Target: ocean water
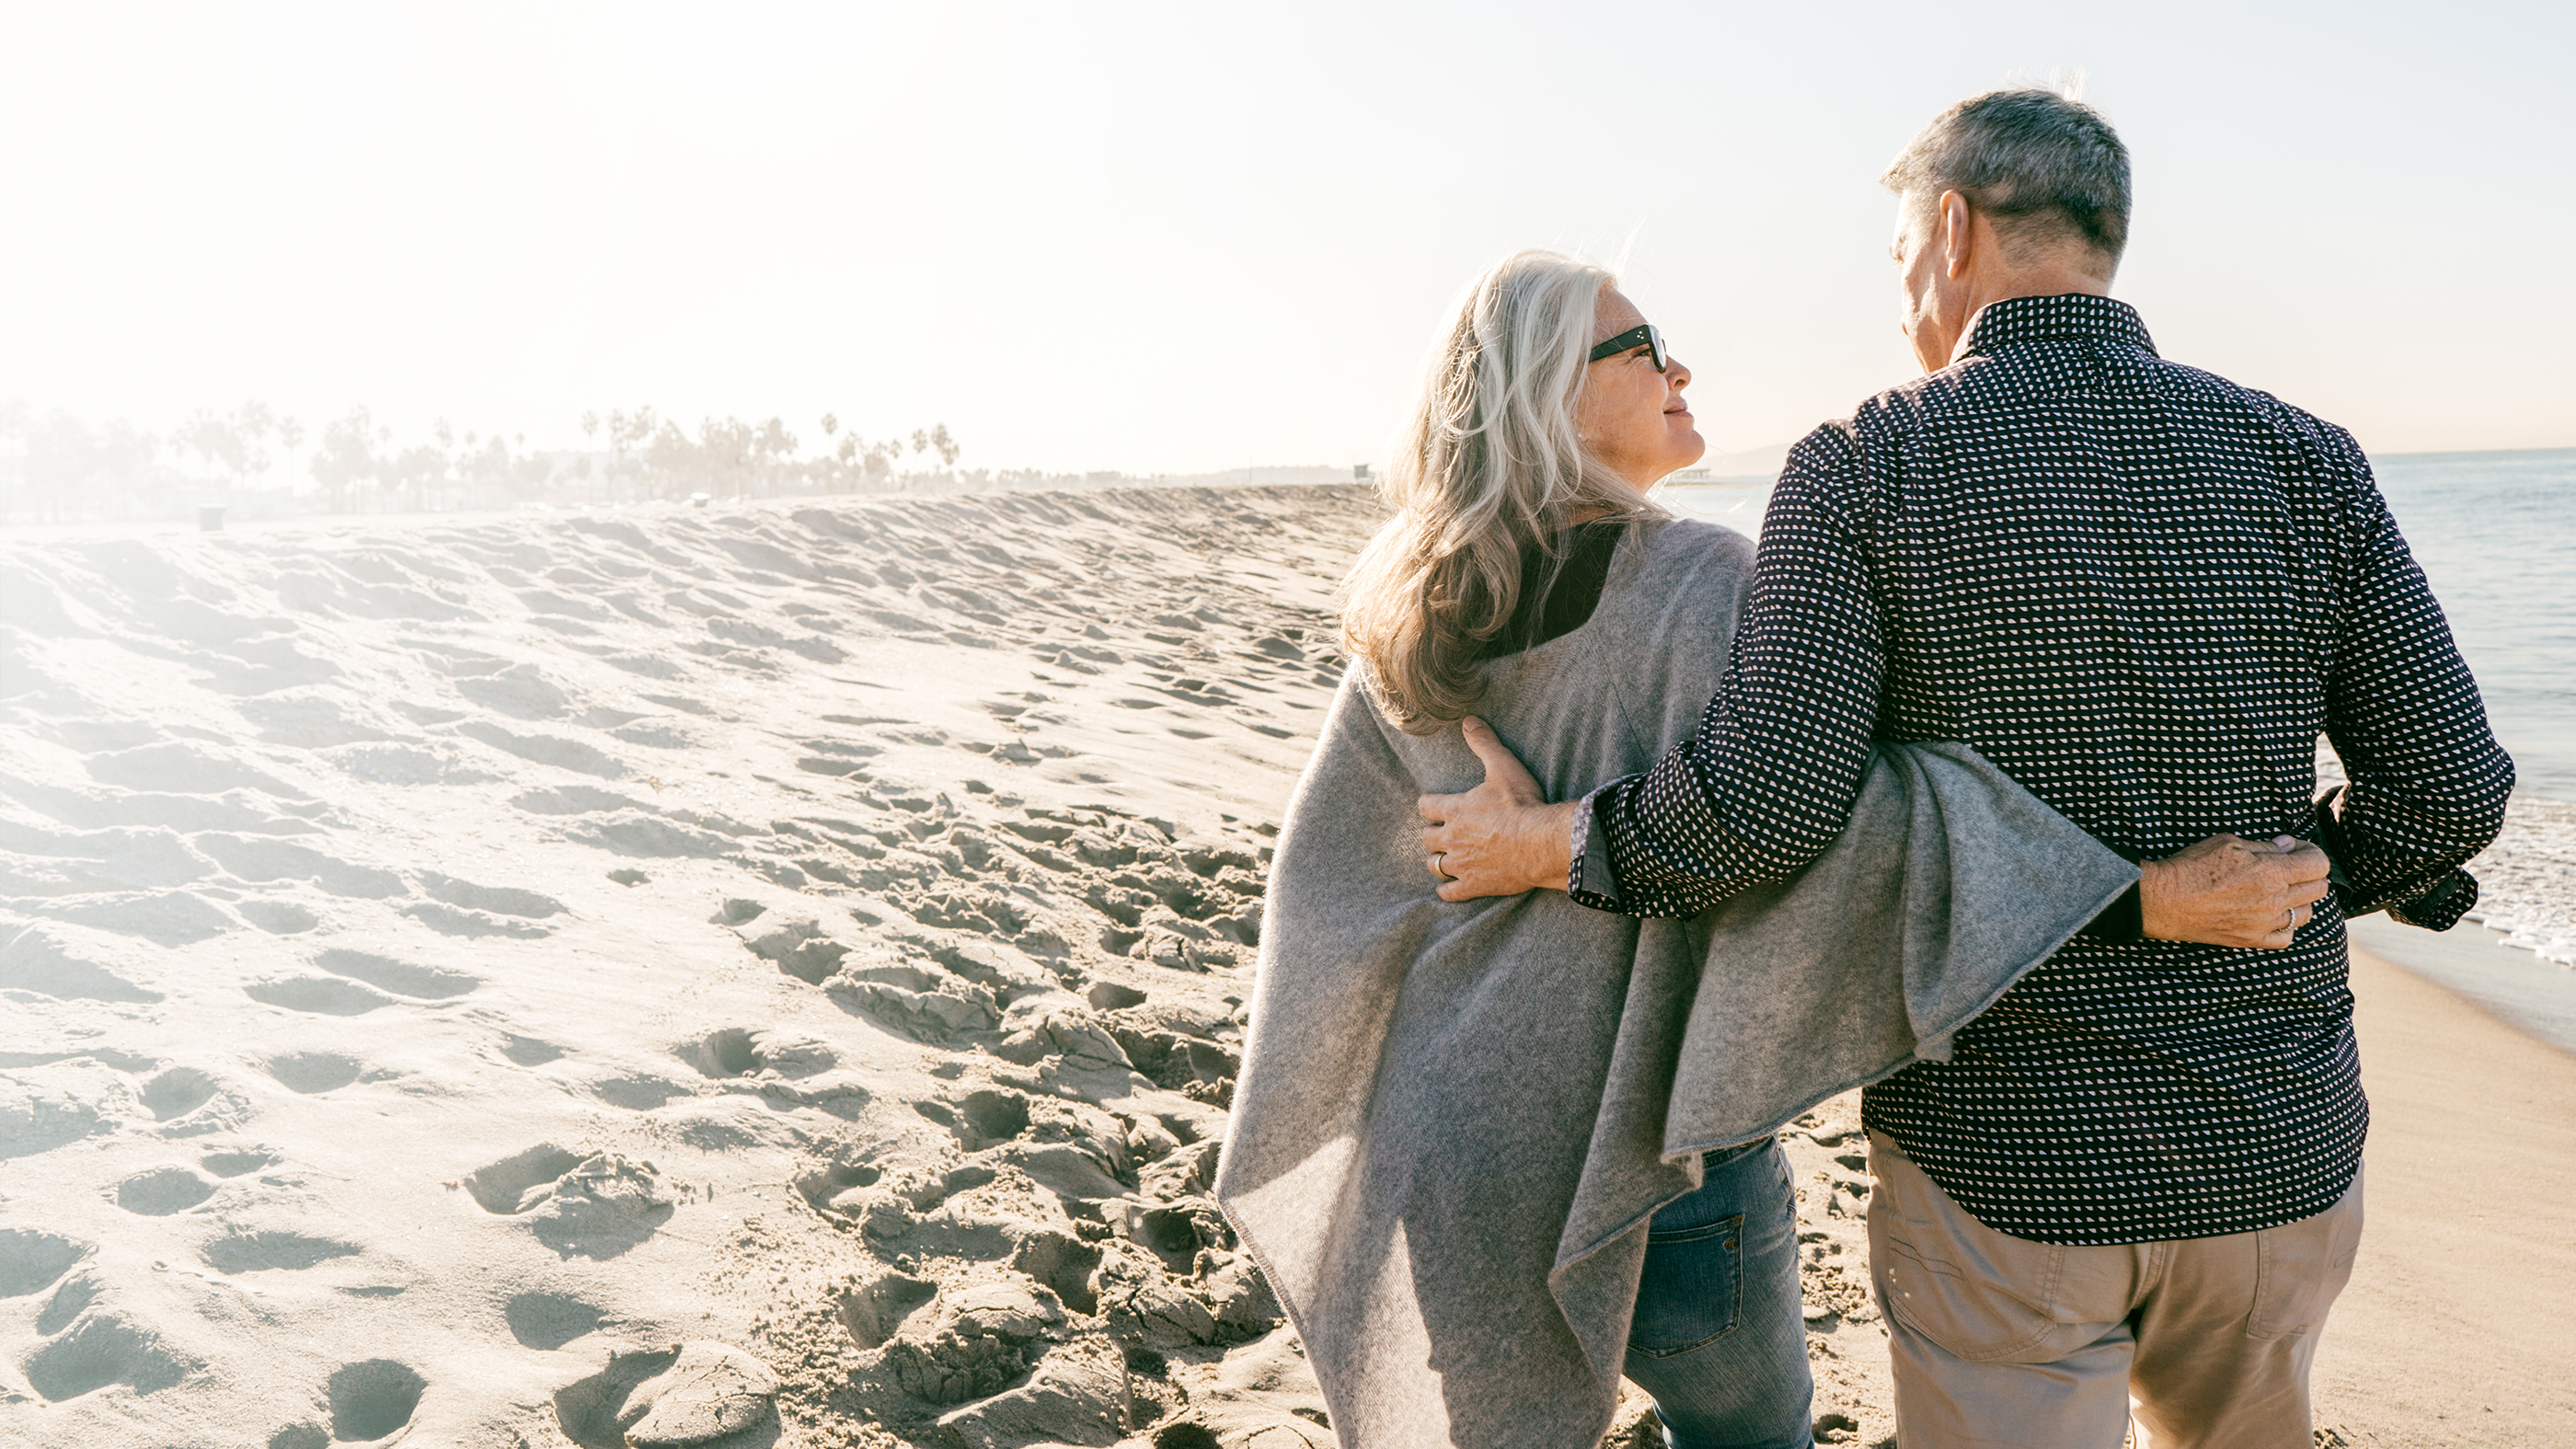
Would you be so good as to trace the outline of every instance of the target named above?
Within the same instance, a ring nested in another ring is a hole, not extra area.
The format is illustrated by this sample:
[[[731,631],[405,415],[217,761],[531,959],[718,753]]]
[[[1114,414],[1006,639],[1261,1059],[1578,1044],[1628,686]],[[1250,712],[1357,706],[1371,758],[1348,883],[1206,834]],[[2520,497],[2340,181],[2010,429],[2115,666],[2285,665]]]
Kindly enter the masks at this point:
[[[2515,759],[2521,791],[2546,799],[2576,802],[2576,448],[2539,451],[2388,456],[2375,462],[2382,492],[2452,625],[2455,638],[2478,680],[2494,729]]]

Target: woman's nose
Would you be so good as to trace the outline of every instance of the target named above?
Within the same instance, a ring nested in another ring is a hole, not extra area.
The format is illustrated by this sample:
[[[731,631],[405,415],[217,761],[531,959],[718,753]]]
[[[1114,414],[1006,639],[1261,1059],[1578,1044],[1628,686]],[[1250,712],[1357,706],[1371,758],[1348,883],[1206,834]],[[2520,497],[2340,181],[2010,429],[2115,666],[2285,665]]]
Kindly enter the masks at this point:
[[[1676,357],[1668,357],[1667,379],[1669,388],[1677,392],[1687,387],[1693,378],[1688,367]]]

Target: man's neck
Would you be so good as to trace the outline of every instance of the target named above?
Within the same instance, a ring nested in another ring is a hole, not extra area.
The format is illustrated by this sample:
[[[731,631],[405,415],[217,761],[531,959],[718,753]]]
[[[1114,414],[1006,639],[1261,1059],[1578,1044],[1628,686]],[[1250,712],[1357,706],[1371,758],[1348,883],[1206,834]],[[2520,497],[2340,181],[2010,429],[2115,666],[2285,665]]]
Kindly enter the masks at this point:
[[[1949,360],[1955,362],[1976,330],[1982,312],[1995,303],[2027,297],[2044,297],[2077,294],[2108,297],[2110,278],[2064,265],[2013,269],[1979,281],[1969,292],[1969,303],[1959,327]]]

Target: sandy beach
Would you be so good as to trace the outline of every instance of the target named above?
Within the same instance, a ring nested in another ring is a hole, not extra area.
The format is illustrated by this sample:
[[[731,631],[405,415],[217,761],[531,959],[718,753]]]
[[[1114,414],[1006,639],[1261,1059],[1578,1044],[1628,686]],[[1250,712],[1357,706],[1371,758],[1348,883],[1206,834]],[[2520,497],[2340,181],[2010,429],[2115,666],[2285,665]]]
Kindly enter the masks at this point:
[[[0,544],[0,1442],[51,1446],[620,1445],[1324,1447],[1332,1437],[1293,1335],[1206,1196],[1238,1058],[1270,836],[1336,679],[1329,592],[1378,516],[1365,489],[1290,487],[972,496]],[[2363,1258],[2319,1357],[2319,1422],[2346,1445],[2545,1445],[2574,1441],[2576,1061],[2373,955],[2354,971],[2374,1120]],[[1892,1443],[1883,1336],[1865,1291],[1866,1164],[1850,1097],[1788,1133],[1801,1199],[1823,1441]],[[1612,1443],[1647,1443],[1634,1394]]]

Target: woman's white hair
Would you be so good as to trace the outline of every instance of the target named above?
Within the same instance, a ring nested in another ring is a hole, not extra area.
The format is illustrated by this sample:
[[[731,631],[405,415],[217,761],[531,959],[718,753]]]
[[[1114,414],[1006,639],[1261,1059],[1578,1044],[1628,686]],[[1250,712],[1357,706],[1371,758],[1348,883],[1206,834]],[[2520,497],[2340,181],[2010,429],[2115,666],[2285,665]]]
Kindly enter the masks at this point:
[[[1611,271],[1558,253],[1528,249],[1494,264],[1463,292],[1433,349],[1421,394],[1381,488],[1395,515],[1371,541],[1343,588],[1344,647],[1368,665],[1380,707],[1405,730],[1425,734],[1470,712],[1483,690],[1478,655],[1511,621],[1526,588],[1546,589],[1562,556],[1557,537],[1576,518],[1663,516],[1631,486],[1588,456],[1577,431],[1576,412],[1601,296],[1617,283]],[[1523,577],[1532,559],[1542,577]]]

